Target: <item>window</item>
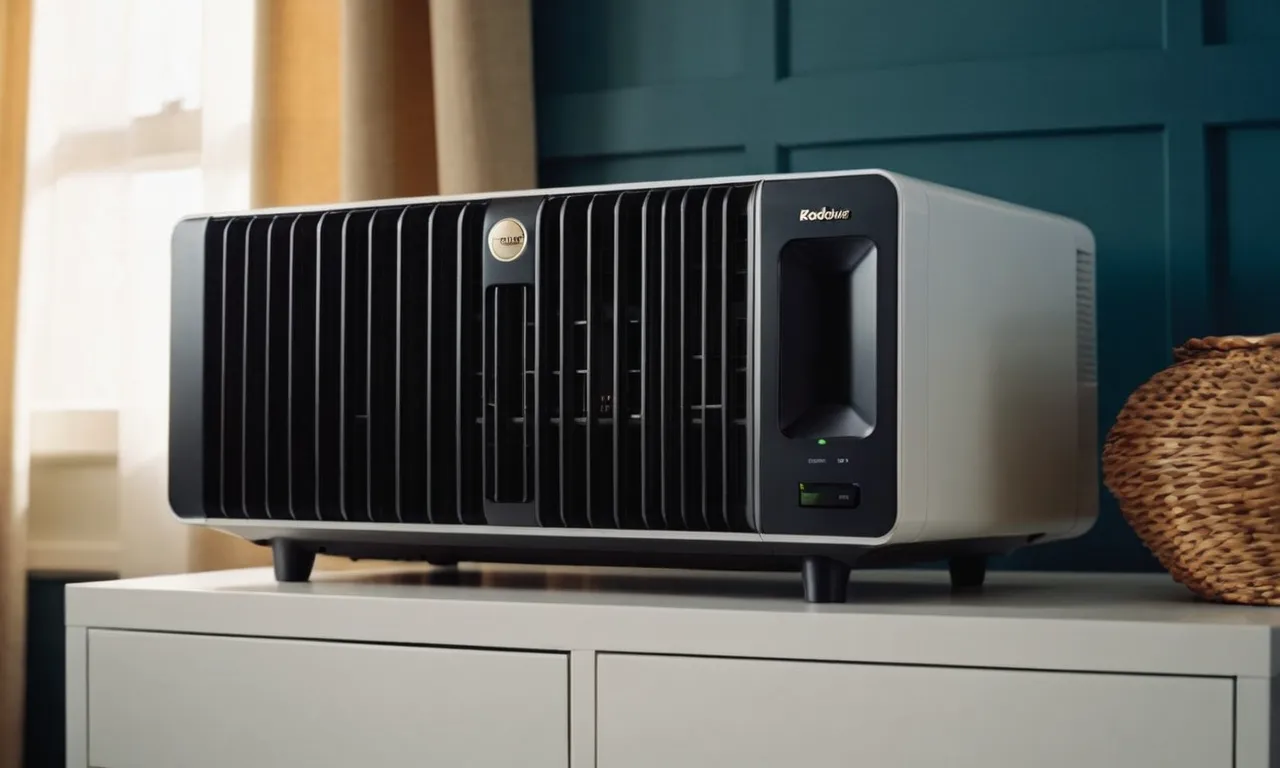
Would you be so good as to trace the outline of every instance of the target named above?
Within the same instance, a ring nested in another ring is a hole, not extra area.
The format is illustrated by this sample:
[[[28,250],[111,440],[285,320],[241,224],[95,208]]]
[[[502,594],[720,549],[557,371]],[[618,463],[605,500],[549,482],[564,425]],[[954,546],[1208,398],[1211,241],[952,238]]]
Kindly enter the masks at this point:
[[[165,407],[167,394],[169,235],[180,216],[203,211],[248,207],[254,0],[36,0],[34,6],[26,195],[23,235],[22,337],[27,409],[37,412],[90,412]]]

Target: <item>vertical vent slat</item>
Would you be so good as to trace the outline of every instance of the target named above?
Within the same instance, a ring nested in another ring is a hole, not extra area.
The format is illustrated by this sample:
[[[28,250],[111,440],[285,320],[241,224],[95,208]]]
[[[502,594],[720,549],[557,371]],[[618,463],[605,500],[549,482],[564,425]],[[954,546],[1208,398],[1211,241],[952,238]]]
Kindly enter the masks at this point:
[[[204,470],[205,510],[211,516],[226,516],[224,501],[224,436],[223,419],[225,391],[224,384],[224,333],[225,299],[224,291],[226,244],[229,222],[223,219],[211,221],[206,233],[204,348],[206,352],[206,386],[204,400],[203,422],[206,438]]]
[[[535,255],[535,379],[533,411],[538,421],[534,429],[534,458],[537,481],[536,492],[539,525],[557,527],[565,524],[561,512],[559,473],[560,435],[557,421],[560,399],[559,376],[561,332],[559,290],[561,276],[560,263],[560,219],[563,201],[555,197],[544,201],[538,209],[536,231],[540,240]]]
[[[342,321],[341,366],[342,370],[339,420],[341,509],[345,520],[371,520],[367,502],[367,456],[368,428],[367,397],[368,284],[369,280],[368,229],[372,215],[370,211],[351,211],[346,215],[343,226],[342,261]]]
[[[483,298],[480,269],[480,245],[484,211],[482,205],[469,203],[463,206],[457,221],[455,239],[457,309],[455,342],[456,378],[456,496],[460,521],[464,524],[484,524],[481,500],[483,478],[479,469],[483,464],[483,404],[481,387],[483,342]]]
[[[576,196],[566,201],[561,211],[560,223],[559,328],[559,406],[557,415],[559,430],[559,496],[562,522],[567,527],[588,527],[590,523],[586,513],[586,478],[581,475],[584,464],[586,392],[585,371],[586,317],[585,313],[586,237],[588,201]]]
[[[616,196],[611,194],[593,195],[587,211],[586,302],[583,316],[585,323],[585,393],[583,411],[583,430],[585,435],[584,470],[588,525],[598,528],[611,528],[617,525],[612,493],[614,478],[611,451],[612,433],[605,428],[618,420],[616,381],[612,376],[613,340],[609,316],[619,310],[612,303],[612,274],[614,263],[613,247],[614,243],[613,225]]]
[[[641,444],[641,379],[643,368],[640,337],[642,320],[641,291],[643,264],[640,230],[644,194],[631,192],[620,195],[614,211],[613,249],[614,253],[613,298],[614,311],[613,400],[613,503],[616,525],[622,528],[644,528],[640,496],[643,484],[639,456]]]
[[[703,293],[704,289],[702,223],[706,190],[694,189],[686,192],[681,204],[680,221],[681,301],[680,329],[679,432],[680,436],[681,512],[684,524],[689,530],[705,530],[707,517],[703,498],[702,445],[704,402],[702,398],[702,315],[704,311]]]
[[[265,517],[265,498],[266,432],[262,417],[265,410],[265,387],[267,292],[269,231],[275,219],[260,217],[249,221],[244,248],[245,279],[243,307],[240,430],[240,449],[243,514],[247,517],[257,519]]]
[[[579,482],[585,486],[584,500],[585,506],[584,516],[588,526],[595,527],[594,508],[593,502],[599,482],[593,469],[593,450],[597,447],[593,444],[596,416],[596,380],[594,368],[593,352],[598,340],[594,332],[597,315],[595,301],[599,271],[595,263],[601,254],[595,242],[600,236],[599,227],[596,223],[597,204],[600,196],[592,195],[587,206],[585,224],[585,245],[583,283],[578,289],[583,294],[583,308],[580,316],[582,345],[581,354],[574,366],[582,380],[581,417],[575,412],[575,433],[580,419],[584,449],[582,453],[582,468]]]
[[[702,504],[705,525],[710,530],[728,530],[727,517],[723,507],[722,461],[723,400],[719,372],[722,359],[719,341],[722,322],[722,256],[724,207],[727,199],[727,189],[717,188],[707,193],[702,209],[702,279],[700,344],[701,360],[700,382],[701,390],[701,466]]]
[[[723,364],[728,378],[725,406],[723,416],[728,433],[725,454],[727,483],[725,492],[730,515],[730,530],[752,530],[748,516],[748,463],[749,451],[747,366],[750,329],[748,320],[750,255],[749,250],[749,215],[754,193],[751,186],[735,187],[727,201],[728,206],[725,239],[727,258],[724,278],[727,286],[727,296],[723,309],[726,326],[727,352]]]
[[[572,337],[572,320],[569,313],[571,287],[568,283],[568,268],[569,245],[566,238],[572,236],[569,227],[571,205],[567,200],[560,212],[558,245],[560,249],[557,275],[559,304],[556,323],[558,358],[556,365],[557,387],[557,399],[556,418],[558,427],[557,454],[559,508],[562,525],[568,527],[576,524],[571,512],[571,497],[575,490],[570,487],[568,463],[570,459],[569,442],[571,433],[572,415],[570,408],[573,376],[570,370],[570,357],[569,344]]]
[[[323,216],[318,226],[317,259],[316,348],[317,374],[315,381],[315,467],[317,513],[320,519],[333,521],[345,519],[340,498],[341,445],[339,431],[341,420],[343,287],[343,213],[328,213]]]
[[[660,277],[662,269],[662,221],[665,193],[651,191],[645,194],[640,216],[640,343],[641,347],[640,364],[640,506],[643,524],[648,529],[659,530],[667,527],[663,514],[661,445],[662,435],[660,416],[660,368],[662,297],[660,290]]]
[[[289,320],[288,417],[289,513],[297,519],[317,519],[315,431],[317,363],[315,342],[317,329],[316,321],[318,264],[317,237],[320,214],[305,214],[297,218],[290,229],[289,262]]]
[[[483,468],[486,499],[500,503],[502,496],[500,490],[502,472],[499,436],[502,430],[499,422],[504,416],[502,409],[503,382],[499,366],[501,361],[500,348],[502,341],[502,312],[503,286],[493,286],[486,291],[484,328],[483,383],[485,400],[484,433],[484,448],[486,455]]]
[[[462,522],[460,512],[463,501],[459,498],[460,463],[465,459],[460,453],[460,428],[465,418],[457,409],[460,385],[464,382],[458,366],[460,336],[466,327],[459,301],[464,292],[459,280],[458,242],[461,207],[449,205],[436,208],[429,218],[429,292],[432,302],[429,324],[430,363],[428,369],[430,396],[428,401],[430,423],[427,436],[428,461],[431,467],[432,481],[428,487],[430,519],[434,523],[457,524]]]
[[[429,443],[432,427],[429,405],[432,394],[432,380],[429,376],[432,348],[430,338],[432,310],[437,307],[429,285],[429,221],[435,210],[420,207],[402,209],[397,216],[395,254],[398,273],[396,297],[395,380],[397,411],[395,418],[395,506],[397,518],[403,522],[425,523],[430,521],[428,490],[431,486],[433,466],[430,458]]]
[[[660,287],[661,305],[658,382],[660,389],[659,401],[660,455],[659,460],[662,515],[668,528],[678,530],[686,528],[681,512],[682,498],[680,484],[681,472],[680,435],[674,423],[680,418],[676,392],[681,369],[678,365],[680,350],[677,344],[679,338],[680,274],[680,208],[684,195],[683,191],[669,190],[663,198],[661,221]]]
[[[377,522],[399,522],[400,517],[396,503],[396,484],[398,461],[396,435],[400,406],[397,389],[398,285],[400,270],[397,257],[396,234],[399,212],[395,209],[381,209],[372,214],[366,235],[366,259],[368,279],[366,290],[366,329],[364,366],[366,382],[364,409],[366,433],[364,462],[366,482],[365,504],[370,520]]]
[[[243,436],[244,310],[246,282],[246,248],[250,219],[235,219],[228,227],[224,242],[223,323],[221,364],[222,376],[222,430],[221,441],[222,463],[222,506],[224,515],[230,517],[244,517],[243,472]]]
[[[520,446],[520,458],[521,502],[531,502],[534,498],[535,486],[532,447],[534,380],[536,376],[534,342],[533,337],[536,330],[535,304],[529,286],[522,286],[520,306],[520,363],[519,367],[520,385],[520,426],[519,430]]]
[[[268,232],[266,280],[264,379],[264,399],[261,417],[265,428],[264,441],[265,466],[264,473],[265,514],[270,518],[289,518],[288,413],[290,246],[291,232],[297,218],[293,216],[280,216],[273,219]]]
[[[428,436],[429,460],[432,466],[429,507],[433,523],[458,524],[463,521],[460,514],[463,502],[459,497],[462,456],[459,452],[462,441],[460,430],[466,416],[458,411],[460,385],[467,383],[459,367],[461,334],[467,326],[460,301],[464,291],[460,281],[458,246],[461,206],[442,206],[434,211],[430,219],[429,289],[433,300],[429,329],[432,360],[428,373],[432,394],[429,402],[431,425]]]

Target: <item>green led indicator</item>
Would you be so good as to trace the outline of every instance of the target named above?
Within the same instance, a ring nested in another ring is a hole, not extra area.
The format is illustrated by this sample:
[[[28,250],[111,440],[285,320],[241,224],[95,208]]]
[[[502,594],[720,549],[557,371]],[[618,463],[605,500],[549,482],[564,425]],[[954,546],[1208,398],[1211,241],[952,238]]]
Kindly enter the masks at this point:
[[[826,439],[823,439],[819,438],[817,442],[820,446],[828,444]]]

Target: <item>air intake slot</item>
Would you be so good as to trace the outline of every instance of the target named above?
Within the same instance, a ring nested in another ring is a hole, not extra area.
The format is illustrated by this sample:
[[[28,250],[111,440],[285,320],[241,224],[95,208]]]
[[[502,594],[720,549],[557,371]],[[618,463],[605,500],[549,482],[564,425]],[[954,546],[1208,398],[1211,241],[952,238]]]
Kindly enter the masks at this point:
[[[687,530],[746,531],[747,395],[748,211],[752,187],[737,186],[608,193],[551,198],[543,206],[538,220],[536,413],[540,416],[535,432],[540,524],[545,526]]]
[[[483,523],[481,488],[483,402],[481,396],[483,311],[479,272],[483,203],[394,207],[212,220],[206,234],[205,405],[206,507],[210,515],[242,518],[390,522]]]
[[[486,295],[485,327],[484,387],[487,400],[484,419],[486,448],[485,477],[486,498],[490,501],[505,503],[523,503],[532,501],[533,456],[530,435],[533,393],[533,328],[531,291],[528,285],[498,285],[489,288]]]

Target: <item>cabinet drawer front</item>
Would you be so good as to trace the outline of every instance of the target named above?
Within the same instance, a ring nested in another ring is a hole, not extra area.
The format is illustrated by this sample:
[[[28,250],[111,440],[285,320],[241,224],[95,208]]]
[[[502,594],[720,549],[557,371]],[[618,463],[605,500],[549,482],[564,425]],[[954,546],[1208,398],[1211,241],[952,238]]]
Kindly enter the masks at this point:
[[[865,765],[880,768],[914,768],[931,765],[1037,766],[1041,768],[1130,768],[1141,765],[1168,768],[1229,768],[1232,758],[1232,682],[1226,679],[1161,677],[702,658],[602,655],[598,664],[597,712],[599,768],[736,766]]]
[[[89,763],[100,768],[227,768],[423,766],[437,765],[567,767],[568,664],[565,655],[481,651],[92,630],[89,635]]]

